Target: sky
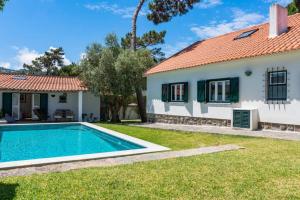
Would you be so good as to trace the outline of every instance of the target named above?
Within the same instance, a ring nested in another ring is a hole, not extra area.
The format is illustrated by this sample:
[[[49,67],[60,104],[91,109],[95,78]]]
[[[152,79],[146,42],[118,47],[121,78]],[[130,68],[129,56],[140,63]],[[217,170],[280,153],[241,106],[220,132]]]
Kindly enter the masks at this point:
[[[78,62],[84,53],[87,46],[94,42],[103,43],[105,36],[110,33],[115,33],[119,37],[123,37],[126,33],[130,32],[131,24],[131,17],[138,0],[9,0],[4,10],[0,15],[0,66],[11,69],[22,69],[23,63],[30,64],[32,60],[41,55],[46,51],[52,48],[62,47],[65,51],[65,65],[74,62]],[[194,42],[223,34],[268,21],[269,7],[272,3],[278,3],[285,6],[293,0],[253,0],[249,1],[243,0],[203,0],[195,6],[187,15],[173,18],[171,22],[155,25],[147,20],[146,15],[148,11],[145,4],[138,20],[138,36],[152,29],[159,31],[166,30],[167,34],[165,39],[165,43],[161,46],[166,55],[169,56],[184,48]]]

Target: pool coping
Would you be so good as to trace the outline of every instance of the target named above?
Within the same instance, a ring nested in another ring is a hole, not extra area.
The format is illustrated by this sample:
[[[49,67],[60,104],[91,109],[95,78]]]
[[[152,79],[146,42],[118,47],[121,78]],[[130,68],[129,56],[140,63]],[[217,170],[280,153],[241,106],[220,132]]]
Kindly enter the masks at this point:
[[[38,166],[52,164],[62,163],[66,162],[81,161],[107,158],[118,157],[141,154],[156,152],[166,151],[170,150],[169,148],[149,142],[124,134],[108,129],[90,123],[84,122],[70,122],[66,123],[44,123],[22,124],[12,124],[0,125],[0,127],[5,126],[14,126],[35,125],[39,125],[70,124],[81,124],[86,126],[119,138],[133,143],[142,146],[146,148],[139,149],[127,150],[111,152],[100,153],[88,154],[77,155],[71,156],[67,156],[48,158],[34,159],[30,160],[14,161],[0,163],[0,170],[18,168],[26,167],[31,166]]]

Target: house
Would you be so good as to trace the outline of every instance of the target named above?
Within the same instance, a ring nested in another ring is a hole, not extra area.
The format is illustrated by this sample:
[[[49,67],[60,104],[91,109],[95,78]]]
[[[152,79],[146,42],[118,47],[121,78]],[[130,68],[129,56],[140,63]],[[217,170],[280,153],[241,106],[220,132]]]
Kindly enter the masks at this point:
[[[94,118],[100,119],[100,98],[95,96],[91,93],[88,90],[77,77],[44,76],[19,75],[9,74],[2,74],[0,76],[0,108],[3,114],[9,115],[15,120],[26,120],[30,119],[34,120],[39,118],[34,110],[38,109],[44,113],[47,119],[43,120],[55,121],[57,117],[64,118],[63,113],[65,110],[69,115],[69,120],[74,121],[82,121],[84,116],[90,116],[92,112]]]
[[[270,9],[270,22],[194,43],[146,72],[147,82],[147,110],[149,121],[154,122],[192,124],[200,124],[253,129],[257,128],[296,131],[300,131],[300,14],[288,16],[286,9],[275,3]]]

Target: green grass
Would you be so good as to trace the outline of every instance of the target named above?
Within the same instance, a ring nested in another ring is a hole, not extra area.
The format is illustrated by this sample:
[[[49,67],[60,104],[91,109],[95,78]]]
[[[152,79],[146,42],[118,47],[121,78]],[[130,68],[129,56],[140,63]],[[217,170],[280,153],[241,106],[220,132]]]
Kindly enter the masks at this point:
[[[1,179],[0,184],[0,199],[128,199],[235,199],[300,199],[300,142],[283,141],[268,139],[231,136],[223,136],[211,134],[200,134],[158,130],[117,125],[103,124],[104,127],[175,149],[183,149],[222,144],[237,144],[247,148],[243,150],[203,155],[191,157],[139,163],[114,167],[82,169],[61,173],[55,173],[22,177],[12,177]]]

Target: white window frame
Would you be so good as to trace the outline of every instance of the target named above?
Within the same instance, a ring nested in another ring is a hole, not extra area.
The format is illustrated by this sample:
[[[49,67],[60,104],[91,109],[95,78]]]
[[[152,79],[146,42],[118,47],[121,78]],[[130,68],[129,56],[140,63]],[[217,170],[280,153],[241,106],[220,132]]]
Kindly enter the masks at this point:
[[[287,72],[285,71],[279,71],[277,72],[270,72],[269,75],[269,82],[270,80],[269,84],[272,85],[285,85],[287,82]],[[272,80],[272,74],[274,77],[274,74],[278,74],[276,75],[280,74],[284,74],[284,82],[282,83],[273,83]]]
[[[178,84],[171,84],[171,88],[170,86],[171,92],[171,102],[183,102],[184,100],[184,84],[180,84],[182,83]],[[179,97],[178,99],[177,96],[178,98],[177,89],[178,86],[180,87],[179,92],[180,92]],[[173,93],[173,86],[174,88],[174,96]]]
[[[226,102],[229,100],[226,100],[226,84],[228,81],[230,86],[230,80],[217,80],[215,81],[210,81],[209,84],[209,102]],[[222,100],[219,100],[218,97],[218,87],[219,83],[222,83]],[[215,88],[214,95],[214,99],[210,98],[212,97],[212,86],[213,84]]]

